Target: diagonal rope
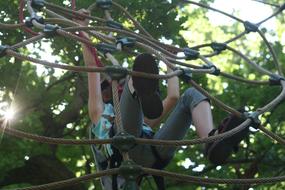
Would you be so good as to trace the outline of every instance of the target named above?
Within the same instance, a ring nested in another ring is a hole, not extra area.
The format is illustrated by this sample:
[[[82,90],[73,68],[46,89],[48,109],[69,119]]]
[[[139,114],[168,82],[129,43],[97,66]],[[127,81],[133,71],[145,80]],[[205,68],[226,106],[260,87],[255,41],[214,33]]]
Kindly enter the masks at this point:
[[[140,40],[135,45],[146,50],[155,55],[171,68],[176,69],[175,63],[185,66],[193,66],[192,73],[211,73],[213,69],[202,69],[197,66],[182,62],[177,61],[177,59],[183,59],[186,57],[177,57],[175,54],[184,50],[171,45],[165,45],[152,38],[150,34],[132,17],[127,10],[117,3],[114,3],[116,7],[123,11],[126,15],[143,34],[138,34],[126,29],[114,29],[106,27],[72,27],[59,29],[55,32],[63,37],[71,39],[93,46],[94,44],[88,40],[76,35],[70,32],[88,30],[90,34],[103,41],[110,43],[116,41],[114,37],[99,33],[98,30],[110,31],[124,33],[128,35],[133,36]],[[151,169],[144,168],[145,173],[169,177],[179,180],[184,180],[191,183],[204,184],[259,184],[280,182],[285,180],[284,176],[255,179],[227,179],[205,178],[200,178]],[[107,73],[110,71],[105,68],[72,66],[52,63],[25,56],[14,51],[13,48],[16,49],[44,38],[46,34],[39,34],[39,36],[32,37],[25,41],[14,45],[9,49],[4,52],[9,56],[13,56],[21,60],[25,60],[56,68],[65,69],[76,72],[100,72]],[[218,139],[227,138],[239,132],[252,123],[252,118],[248,118],[243,123],[232,130],[222,134],[206,138],[181,141],[166,141],[150,139],[143,139],[137,138],[136,141],[139,144],[145,144],[171,146],[176,146],[205,143],[213,142]],[[6,133],[18,137],[32,139],[39,142],[54,144],[70,144],[74,145],[83,144],[104,144],[111,143],[112,139],[100,140],[79,140],[59,139],[39,136],[26,133],[10,128],[4,128],[2,124],[0,129]],[[258,65],[240,52],[228,46],[227,49],[244,59],[248,63],[256,70],[265,75],[274,76],[283,76],[282,68],[275,52],[271,45],[263,33],[258,28],[257,31],[268,48],[279,75],[274,74]],[[83,15],[75,11],[75,0],[72,0],[72,4],[73,10],[67,9],[60,6],[45,2],[46,7],[72,18],[78,16],[91,19],[105,23],[107,20],[96,17]],[[279,95],[266,105],[256,110],[257,117],[268,111],[272,110],[284,100],[285,96],[285,81],[281,79],[280,82],[282,90]],[[242,114],[214,97],[191,79],[190,83],[203,94],[213,100],[217,105],[225,110],[238,116],[243,118]],[[117,116],[115,121],[119,131],[123,131],[122,123],[120,115],[119,100],[117,88],[118,84],[117,81],[113,81],[112,89],[114,98],[114,108]],[[164,79],[183,74],[181,70],[177,70],[167,75],[152,75],[145,73],[135,72],[127,70],[127,74],[134,76],[149,78],[157,78]],[[206,5],[188,0],[183,0],[184,3],[190,3],[222,14],[244,24],[244,21],[232,15]],[[48,184],[45,186],[39,186],[27,188],[24,190],[39,189],[50,189],[58,187],[55,184],[64,186],[73,184],[73,179],[56,183]],[[239,81],[256,84],[268,84],[268,81],[251,81],[225,73],[221,73],[222,76]],[[284,139],[273,133],[262,126],[258,126],[260,130],[279,143],[284,145]],[[284,8],[283,4],[271,15],[257,24],[259,25],[271,18],[281,13]],[[12,29],[25,26],[22,24],[4,24],[0,23],[0,28]],[[215,52],[212,54],[198,57],[208,65],[214,65],[206,58],[219,54]],[[249,32],[245,31],[230,39],[224,43],[227,44],[237,40]],[[113,170],[91,175],[99,177],[105,175],[111,175],[117,173],[116,169]],[[44,29],[43,25],[34,20],[33,23],[35,28]],[[68,19],[59,19],[56,21],[64,23],[69,22],[67,25],[74,24]],[[204,44],[191,48],[197,49],[209,46],[211,44]],[[35,13],[28,2],[28,10],[31,15]],[[20,6],[20,10],[23,10],[23,2]],[[111,15],[106,14],[110,21]],[[128,155],[124,157],[128,160]]]
[[[18,188],[13,190],[49,190],[62,188],[68,186],[76,185],[81,183],[82,182],[88,181],[93,179],[95,178],[99,178],[105,176],[109,176],[114,175],[118,173],[119,169],[109,169],[111,170],[98,171],[97,173],[91,174],[90,174],[76,178],[69,179],[51,183],[42,185],[35,186],[23,188]]]
[[[280,5],[275,4],[263,1],[264,0],[251,0],[253,1],[261,3],[267,5],[272,6],[278,8],[280,8]]]
[[[230,179],[210,178],[205,178],[180,174],[175,173],[166,171],[149,168],[143,168],[144,172],[152,175],[165,177],[175,179],[181,181],[185,181],[190,183],[202,185],[217,184],[235,184],[239,185],[254,184],[269,184],[281,182],[285,181],[285,176],[271,177],[262,178],[248,179]]]

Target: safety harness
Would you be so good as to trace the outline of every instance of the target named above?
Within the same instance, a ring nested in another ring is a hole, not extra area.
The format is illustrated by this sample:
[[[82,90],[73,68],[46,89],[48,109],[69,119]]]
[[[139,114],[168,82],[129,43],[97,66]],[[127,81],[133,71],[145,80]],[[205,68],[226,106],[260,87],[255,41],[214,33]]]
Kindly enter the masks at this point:
[[[157,169],[163,169],[168,164],[170,160],[168,160],[162,159],[157,150],[155,147],[156,146],[151,146],[152,153],[155,157],[155,161],[156,160],[152,167],[152,168]],[[120,152],[116,147],[112,146],[113,154],[110,158],[110,168],[115,168],[120,166],[123,160],[122,156]],[[165,185],[164,178],[160,176],[156,176],[154,175],[152,176],[156,184],[158,190],[165,190]],[[113,175],[112,178],[112,184],[113,190],[118,190],[117,175]],[[151,139],[152,139],[154,135],[153,131],[152,133],[146,132],[143,129],[141,137]],[[137,180],[137,184],[138,186],[142,183],[143,177],[149,176],[146,174],[142,174],[144,175],[139,176]],[[112,127],[109,134],[109,135],[111,139],[115,134],[114,128]]]

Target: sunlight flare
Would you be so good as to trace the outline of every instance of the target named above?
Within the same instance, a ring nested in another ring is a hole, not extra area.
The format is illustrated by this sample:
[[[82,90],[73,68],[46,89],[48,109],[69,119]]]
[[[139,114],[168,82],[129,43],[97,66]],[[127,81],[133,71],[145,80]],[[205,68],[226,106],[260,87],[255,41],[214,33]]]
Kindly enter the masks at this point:
[[[14,118],[15,114],[15,113],[14,109],[10,108],[4,113],[4,118],[8,120],[10,120]]]

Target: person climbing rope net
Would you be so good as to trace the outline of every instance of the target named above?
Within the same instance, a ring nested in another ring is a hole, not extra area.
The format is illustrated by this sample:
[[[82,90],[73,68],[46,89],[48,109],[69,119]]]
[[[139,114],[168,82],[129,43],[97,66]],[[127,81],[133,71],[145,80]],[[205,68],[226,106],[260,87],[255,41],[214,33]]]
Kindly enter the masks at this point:
[[[245,120],[234,116],[228,117],[218,129],[214,129],[210,103],[209,99],[194,88],[188,88],[179,98],[179,81],[177,76],[167,80],[167,95],[162,101],[159,92],[159,79],[146,79],[138,77],[127,77],[120,100],[120,108],[123,127],[125,132],[136,137],[157,139],[164,140],[180,140],[184,138],[191,124],[195,126],[198,136],[202,138],[222,133],[230,130],[242,123]],[[113,137],[118,131],[114,121],[115,117],[112,98],[112,91],[110,82],[106,79],[102,80],[99,73],[88,73],[88,79],[89,99],[88,103],[89,115],[92,122],[91,130],[94,138],[105,139]],[[138,145],[129,150],[129,156],[133,161],[142,166],[151,168],[162,169],[168,165],[175,153],[176,147],[142,145]],[[214,164],[224,164],[233,150],[247,134],[248,128],[245,129],[229,138],[207,144],[205,148],[205,156]],[[122,160],[120,153],[112,145],[107,145],[100,148],[92,147],[96,160],[98,170],[118,167]],[[148,53],[142,53],[135,57],[132,70],[152,74],[158,74],[159,70],[157,62],[155,57]],[[101,178],[104,189],[121,189],[124,184],[124,180],[121,176],[106,177]],[[90,48],[82,43],[84,61],[87,66],[96,66],[96,62]],[[169,115],[166,120],[155,133],[153,129],[157,128],[168,113]],[[164,189],[162,180],[156,179],[159,189]],[[76,20],[84,26],[89,22]],[[83,33],[84,37],[88,39],[88,33]],[[82,10],[85,14],[88,12]],[[173,70],[168,68],[169,72]]]
[[[223,43],[214,42],[190,48],[184,48],[163,44],[154,38],[134,19],[128,13],[124,8],[114,2],[117,7],[129,16],[138,30],[139,34],[123,28],[121,24],[113,21],[109,10],[113,1],[99,0],[88,8],[92,9],[99,4],[104,11],[106,19],[83,15],[81,11],[70,10],[42,1],[27,1],[27,8],[31,16],[25,23],[20,19],[21,24],[9,25],[0,23],[0,27],[9,28],[30,27],[28,32],[38,36],[33,37],[12,46],[6,45],[0,45],[0,57],[9,56],[55,68],[59,68],[77,72],[88,72],[89,100],[89,110],[90,118],[93,124],[90,128],[91,140],[84,139],[78,140],[45,137],[26,133],[12,128],[6,128],[6,123],[0,118],[1,130],[8,134],[18,137],[31,139],[39,142],[55,144],[91,144],[97,166],[98,172],[92,174],[39,186],[29,187],[29,189],[49,189],[69,185],[93,178],[101,177],[102,183],[105,189],[119,189],[133,182],[132,174],[124,175],[124,169],[134,173],[134,166],[140,167],[140,174],[158,175],[153,177],[158,185],[158,189],[164,189],[163,179],[156,176],[166,176],[192,183],[215,184],[247,184],[270,183],[284,181],[285,176],[245,179],[231,179],[201,178],[163,171],[164,167],[169,164],[174,154],[177,146],[206,143],[204,152],[209,161],[216,165],[225,164],[228,158],[239,143],[248,133],[248,126],[252,125],[281,144],[285,144],[284,139],[264,128],[258,118],[266,112],[274,109],[285,97],[285,81],[281,67],[270,44],[265,43],[269,50],[278,73],[268,70],[253,62],[240,52],[230,47],[229,43],[235,41],[245,34],[253,32],[258,32],[265,42],[267,42],[266,38],[259,29],[259,25],[284,10],[285,4],[281,6],[270,16],[256,24],[238,18],[219,11],[221,13],[230,17],[243,24],[245,31],[239,35]],[[281,85],[283,90],[276,98],[264,106],[251,113],[233,109],[211,95],[191,79],[189,72],[204,73],[223,76],[235,80],[252,84],[268,84]],[[15,51],[16,49],[45,37],[51,38],[58,35],[73,39],[82,43],[85,63],[87,67],[75,66],[53,63],[29,57]],[[261,73],[271,78],[267,81],[250,80],[220,71],[207,57],[211,57],[220,53],[228,49],[243,59]],[[134,51],[128,52],[137,55],[134,61],[132,71],[120,66],[99,68],[102,64],[98,58],[96,50],[90,47],[95,46],[100,51],[114,64],[119,64],[110,53],[121,48],[114,47],[114,41],[142,49],[148,53]],[[59,21],[73,27],[67,27],[48,24],[32,9],[32,3],[37,10],[45,5],[62,11],[63,16],[52,12],[57,19],[48,21]],[[214,128],[210,105],[210,100],[232,114],[221,122],[218,128]],[[82,20],[75,23],[70,19],[78,16],[84,18],[91,18],[107,25],[109,27],[80,27],[88,24],[88,20]],[[159,79],[168,78],[167,95],[162,101],[159,92]],[[177,76],[196,87],[187,89],[180,97],[178,78],[172,76]],[[182,140],[192,123],[195,127],[199,138],[190,140]],[[125,79],[124,90],[117,88],[118,77],[121,71],[130,76]],[[163,61],[168,67],[168,74],[158,75],[158,60]],[[123,39],[99,32],[100,30],[108,32],[115,32],[119,35],[126,34],[136,38],[131,42],[129,36]],[[178,59],[202,60],[206,65],[200,66],[180,61]],[[213,53],[208,55],[201,55],[198,49],[211,46]],[[109,42],[107,46],[102,43],[92,43],[87,33],[97,38],[103,42]],[[122,136],[127,148],[116,144]],[[131,135],[132,143],[122,135],[122,131]],[[210,6],[194,2],[190,3],[213,10]],[[102,75],[93,72],[99,72],[109,75],[113,84]],[[139,175],[137,183],[133,189],[137,188],[142,177]],[[131,160],[135,161],[137,165],[133,164],[123,165]],[[33,26],[42,32],[30,31]],[[175,53],[182,53],[186,56],[180,57]],[[119,101],[117,90],[122,94]],[[24,7],[24,0],[21,9]],[[102,177],[109,175],[112,177]]]

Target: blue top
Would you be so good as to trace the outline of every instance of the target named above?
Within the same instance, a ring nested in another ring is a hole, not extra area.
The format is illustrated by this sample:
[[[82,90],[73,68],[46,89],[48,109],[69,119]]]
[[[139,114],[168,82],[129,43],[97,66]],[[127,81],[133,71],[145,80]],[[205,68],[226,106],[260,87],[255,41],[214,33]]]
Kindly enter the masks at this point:
[[[104,104],[104,110],[100,119],[97,124],[93,123],[92,126],[92,133],[99,139],[107,139],[111,137],[109,135],[111,127],[113,126],[115,116],[114,111],[114,109],[112,104],[108,103],[109,104]],[[110,144],[106,144],[104,150],[105,148],[106,154],[107,152],[110,157],[113,153],[113,152]],[[152,133],[152,129],[147,125],[144,122],[143,127],[143,131],[147,132],[148,133]]]

